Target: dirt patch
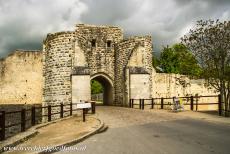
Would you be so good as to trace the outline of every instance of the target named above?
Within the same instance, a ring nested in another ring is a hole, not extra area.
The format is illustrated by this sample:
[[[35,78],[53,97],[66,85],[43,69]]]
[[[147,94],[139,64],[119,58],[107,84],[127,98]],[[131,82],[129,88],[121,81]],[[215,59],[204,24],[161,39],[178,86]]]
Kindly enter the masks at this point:
[[[86,122],[82,122],[82,117],[80,117],[75,116],[68,119],[54,123],[39,129],[39,134],[25,142],[15,147],[15,148],[28,147],[51,147],[65,143],[69,142],[89,133],[89,132],[93,131],[98,128],[101,124],[99,120],[92,116],[87,116],[86,118]],[[9,153],[31,153],[36,151],[24,150],[22,151],[18,151],[6,152]]]

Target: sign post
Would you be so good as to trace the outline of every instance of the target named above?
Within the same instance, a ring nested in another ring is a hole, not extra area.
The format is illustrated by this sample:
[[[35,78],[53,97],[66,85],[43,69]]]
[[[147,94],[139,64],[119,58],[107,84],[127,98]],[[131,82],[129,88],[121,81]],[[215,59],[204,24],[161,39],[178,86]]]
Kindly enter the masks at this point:
[[[83,121],[84,123],[86,119],[85,118],[86,110],[92,107],[91,104],[92,103],[78,103],[77,105],[77,109],[82,109],[83,111]]]

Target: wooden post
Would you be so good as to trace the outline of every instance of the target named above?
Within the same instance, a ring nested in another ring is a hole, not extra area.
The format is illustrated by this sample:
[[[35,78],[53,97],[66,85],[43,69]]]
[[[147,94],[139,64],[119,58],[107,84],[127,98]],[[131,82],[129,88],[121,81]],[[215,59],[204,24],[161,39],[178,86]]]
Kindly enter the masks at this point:
[[[144,110],[144,99],[142,99],[142,110]]]
[[[31,125],[34,126],[35,124],[35,115],[36,117],[35,113],[36,114],[35,110],[35,106],[32,106],[31,111]]]
[[[72,116],[72,101],[70,104],[70,116]]]
[[[132,102],[132,109],[134,105],[134,100],[133,98],[131,104]]]
[[[91,102],[92,115],[93,114],[95,114],[95,108],[96,102],[92,101],[94,102]]]
[[[196,103],[195,101],[196,105],[196,111],[198,111],[198,98],[199,98],[198,94],[195,95],[195,99]]]
[[[190,108],[193,112],[194,100],[193,96],[192,95],[191,97],[190,100],[191,98]]]
[[[222,101],[220,93],[218,96],[218,111],[220,117],[222,114]]]
[[[63,103],[61,103],[60,106],[60,118],[63,118]]]
[[[164,99],[165,98],[161,97],[161,109],[163,109],[164,103]]]
[[[85,112],[86,112],[85,108],[83,108],[83,122],[85,122]]]
[[[142,99],[139,99],[139,109],[141,109]]]
[[[1,142],[3,140],[5,140],[5,111],[1,111],[0,116],[0,129],[1,127],[0,134],[0,138]]]
[[[48,122],[52,121],[51,120],[51,105],[48,105]]]
[[[196,97],[196,111],[198,111],[198,96],[194,96]]]
[[[88,114],[89,108],[85,108],[85,114]],[[85,101],[85,103],[89,103],[89,101]]]
[[[151,109],[155,108],[154,107],[154,98],[152,98],[151,103]]]
[[[21,132],[24,132],[25,131],[26,119],[26,111],[27,110],[23,109],[21,111]]]
[[[129,106],[131,109],[131,103],[132,99],[129,99]]]

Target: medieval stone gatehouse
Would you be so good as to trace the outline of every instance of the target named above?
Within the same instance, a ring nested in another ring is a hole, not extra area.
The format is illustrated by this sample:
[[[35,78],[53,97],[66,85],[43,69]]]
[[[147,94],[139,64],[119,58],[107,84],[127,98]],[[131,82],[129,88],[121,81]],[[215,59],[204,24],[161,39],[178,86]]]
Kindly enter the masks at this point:
[[[104,88],[104,104],[109,105],[128,106],[129,98],[144,99],[162,97],[182,96],[201,95],[209,95],[216,94],[213,89],[209,89],[204,86],[205,81],[201,79],[195,80],[182,75],[176,74],[157,73],[152,66],[152,41],[150,36],[124,38],[122,29],[111,26],[99,26],[78,24],[75,31],[59,32],[52,34],[48,34],[43,43],[43,51],[33,51],[17,50],[4,59],[0,59],[0,104],[42,104],[43,106],[52,105],[58,105],[61,103],[68,104],[72,102],[76,103],[82,100],[90,100],[91,96],[90,81],[94,79],[100,82]],[[208,106],[208,108],[213,109],[213,106]],[[209,102],[207,99],[203,102]]]
[[[106,26],[97,26],[80,24],[76,26],[76,31],[60,32],[53,34],[48,34],[43,46],[43,64],[44,86],[43,99],[44,97],[44,104],[49,104],[77,102],[81,100],[90,100],[90,81],[93,79],[99,81],[104,87],[104,104],[109,105],[127,106],[129,98],[140,96],[143,98],[151,98],[152,78],[152,41],[150,36],[138,37],[132,37],[128,39],[124,39],[122,30],[118,27]]]

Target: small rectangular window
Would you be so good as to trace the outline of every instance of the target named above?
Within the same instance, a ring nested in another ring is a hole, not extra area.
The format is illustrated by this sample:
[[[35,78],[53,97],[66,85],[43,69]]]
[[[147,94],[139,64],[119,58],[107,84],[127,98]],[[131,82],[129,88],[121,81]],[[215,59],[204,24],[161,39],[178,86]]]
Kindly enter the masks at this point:
[[[91,42],[92,47],[96,47],[96,39],[93,39]]]
[[[107,47],[111,47],[111,40],[108,40],[107,43]]]

